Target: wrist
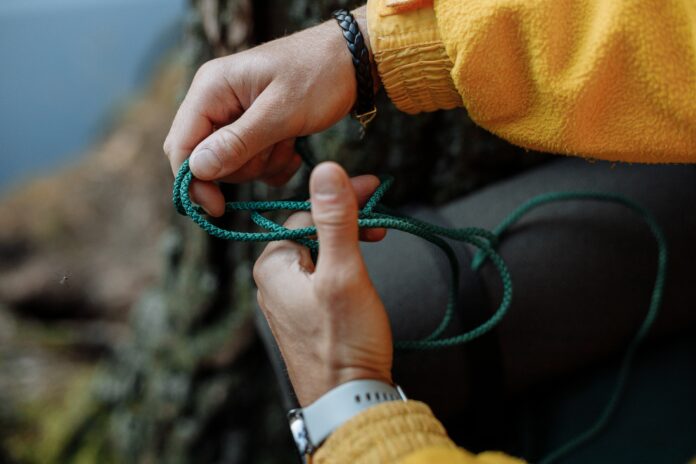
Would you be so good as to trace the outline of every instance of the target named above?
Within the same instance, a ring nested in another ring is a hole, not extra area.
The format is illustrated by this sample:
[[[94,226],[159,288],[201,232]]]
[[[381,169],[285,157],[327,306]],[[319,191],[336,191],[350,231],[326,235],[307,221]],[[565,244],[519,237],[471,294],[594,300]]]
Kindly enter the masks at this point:
[[[310,34],[311,41],[320,47],[321,60],[322,66],[313,65],[312,70],[317,73],[316,78],[317,83],[324,82],[328,84],[332,92],[337,92],[342,96],[346,106],[340,117],[344,116],[350,112],[357,98],[357,87],[354,67],[351,55],[348,49],[344,38],[337,27],[335,19],[330,19],[314,27],[315,33]]]
[[[389,370],[382,370],[360,367],[345,367],[326,370],[313,379],[308,382],[303,378],[300,382],[299,388],[296,387],[296,393],[299,403],[303,408],[315,402],[320,397],[333,389],[343,384],[356,380],[373,380],[383,382],[387,384],[393,384],[391,373]]]
[[[364,411],[385,402],[399,401],[408,401],[400,387],[379,381],[367,380],[356,380],[339,385],[320,397],[312,404],[302,408],[289,411],[288,417],[292,434],[300,454],[304,458],[311,456],[334,431]],[[311,458],[308,458],[302,462],[311,462]]]
[[[376,63],[374,57],[371,44],[367,16],[367,6],[362,6],[352,11],[352,13],[357,22],[364,39],[366,47],[369,53],[371,65],[375,94],[381,85],[381,81]]]
[[[357,97],[351,112],[351,116],[360,123],[362,136],[369,123],[373,120],[377,112],[375,104],[375,96],[376,86],[374,77],[376,72],[369,48],[369,38],[365,36],[355,15],[344,9],[338,9],[332,13],[341,30],[351,57],[355,70],[356,93]],[[365,16],[365,9],[359,12]]]

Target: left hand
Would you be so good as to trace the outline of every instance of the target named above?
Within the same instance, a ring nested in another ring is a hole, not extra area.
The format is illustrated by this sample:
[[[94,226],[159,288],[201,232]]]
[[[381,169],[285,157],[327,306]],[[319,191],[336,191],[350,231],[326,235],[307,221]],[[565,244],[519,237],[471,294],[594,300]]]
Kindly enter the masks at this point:
[[[349,113],[356,101],[357,87],[354,65],[343,35],[334,19],[316,26],[235,54],[209,61],[199,69],[177,113],[163,147],[175,176],[183,161],[190,157],[190,168],[195,178],[191,184],[191,197],[211,215],[220,217],[225,211],[225,201],[217,181],[237,183],[260,179],[273,186],[284,185],[301,165],[301,159],[294,149],[296,137],[321,131],[333,125]],[[370,52],[365,7],[353,11]]]
[[[310,180],[312,212],[291,215],[284,226],[290,229],[301,228],[315,223],[320,246],[316,267],[307,248],[290,241],[274,242],[268,245],[254,266],[254,275],[258,288],[258,301],[278,344],[300,404],[306,406],[337,385],[356,379],[374,379],[390,383],[393,352],[391,330],[385,309],[369,277],[359,248],[358,217],[358,204],[366,201],[380,182],[373,176],[363,176],[350,179],[339,165],[328,162],[315,167]],[[369,240],[379,240],[384,236],[385,230],[367,230]]]

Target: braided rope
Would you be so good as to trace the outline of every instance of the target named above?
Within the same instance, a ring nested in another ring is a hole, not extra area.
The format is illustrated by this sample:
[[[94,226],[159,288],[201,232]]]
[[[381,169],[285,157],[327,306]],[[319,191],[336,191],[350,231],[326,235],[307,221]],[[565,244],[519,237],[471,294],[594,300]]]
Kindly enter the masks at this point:
[[[493,328],[503,317],[511,305],[513,291],[511,278],[504,260],[490,244],[498,239],[490,232],[480,228],[448,229],[411,218],[405,217],[394,217],[382,212],[379,202],[394,181],[389,177],[382,177],[380,184],[359,213],[358,224],[360,228],[385,228],[399,230],[422,238],[434,244],[444,252],[448,259],[452,270],[446,309],[439,325],[426,339],[396,342],[395,347],[403,349],[431,349],[454,345],[469,341],[481,336]],[[226,213],[237,211],[249,211],[253,222],[268,232],[247,232],[224,229],[213,224],[205,218],[203,209],[193,204],[188,193],[193,176],[186,160],[182,165],[176,177],[173,191],[173,202],[178,212],[188,216],[203,229],[211,235],[221,239],[245,242],[265,242],[281,240],[293,240],[306,246],[315,254],[319,251],[319,241],[309,238],[317,234],[316,227],[312,226],[298,229],[287,229],[265,217],[260,213],[279,210],[296,211],[310,211],[311,203],[307,201],[266,201],[252,202],[242,201],[226,203]],[[499,272],[503,286],[503,296],[498,308],[488,321],[464,334],[449,338],[437,339],[447,327],[458,304],[457,288],[459,279],[459,267],[456,255],[451,247],[441,236],[468,243],[476,247],[489,258]]]
[[[344,9],[339,9],[333,13],[334,18],[336,19],[346,41],[356,73],[357,87],[357,99],[353,110],[354,116],[364,115],[373,111],[375,107],[374,100],[374,83],[372,73],[372,67],[368,50],[365,44],[364,38],[353,15],[348,11]]]
[[[557,192],[540,195],[526,202],[511,213],[492,231],[474,227],[460,228],[446,228],[405,216],[393,214],[379,202],[393,183],[392,177],[381,177],[380,184],[359,213],[358,224],[360,228],[385,228],[399,230],[423,238],[441,249],[447,258],[451,269],[447,304],[439,325],[432,333],[423,339],[395,341],[395,348],[407,350],[428,350],[461,345],[477,338],[492,330],[504,317],[512,304],[513,284],[506,264],[495,248],[506,231],[521,218],[532,210],[550,203],[580,200],[606,202],[620,205],[636,213],[647,224],[657,243],[658,253],[656,277],[647,313],[639,329],[628,346],[620,366],[613,392],[598,419],[588,429],[545,457],[541,463],[551,464],[595,437],[608,423],[615,410],[625,386],[635,352],[651,328],[659,312],[663,295],[668,261],[667,242],[663,232],[653,215],[638,204],[620,195],[600,192]],[[267,232],[241,232],[221,228],[206,220],[203,209],[193,204],[189,196],[189,188],[193,177],[187,160],[181,166],[174,181],[173,202],[178,212],[189,217],[209,234],[222,239],[246,242],[262,242],[282,240],[293,240],[309,248],[315,257],[319,249],[319,242],[311,238],[317,232],[314,226],[290,230],[265,217],[260,213],[279,210],[298,211],[310,211],[311,203],[307,201],[239,201],[226,203],[226,212],[250,211],[252,221]],[[450,323],[458,302],[459,263],[455,253],[444,238],[470,244],[479,250],[471,263],[475,271],[488,259],[498,272],[503,288],[502,297],[497,309],[486,321],[463,333],[447,337],[441,337]],[[309,165],[313,164],[308,155],[304,156]]]

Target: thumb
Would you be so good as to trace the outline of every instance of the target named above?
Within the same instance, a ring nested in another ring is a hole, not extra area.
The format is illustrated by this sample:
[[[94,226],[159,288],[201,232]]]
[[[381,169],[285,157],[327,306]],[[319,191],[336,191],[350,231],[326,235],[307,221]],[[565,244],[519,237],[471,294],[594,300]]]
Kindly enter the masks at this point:
[[[325,162],[318,165],[312,172],[310,179],[311,212],[313,221],[316,227],[319,241],[319,255],[316,270],[319,274],[326,272],[331,273],[350,265],[361,263],[357,222],[358,216],[358,209],[357,198],[346,172],[337,164],[333,162]]]
[[[269,147],[282,140],[291,138],[288,132],[292,132],[285,113],[272,110],[273,105],[271,92],[267,92],[259,97],[236,121],[219,129],[200,142],[191,155],[190,166],[195,177],[201,180],[216,180],[231,175],[253,157]]]

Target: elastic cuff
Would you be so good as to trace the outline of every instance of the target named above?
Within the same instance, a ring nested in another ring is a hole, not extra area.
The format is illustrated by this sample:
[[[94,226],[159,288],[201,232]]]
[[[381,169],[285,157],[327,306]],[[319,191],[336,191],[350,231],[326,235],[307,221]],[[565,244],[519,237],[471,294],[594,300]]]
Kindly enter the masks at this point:
[[[361,413],[336,430],[314,455],[313,464],[360,464],[394,462],[411,453],[422,448],[435,446],[447,448],[455,448],[454,443],[449,439],[443,426],[434,416],[426,404],[415,401],[394,401],[375,406]]]
[[[451,74],[453,65],[441,40],[433,8],[427,2],[413,3],[417,8],[405,9],[401,8],[397,9],[386,0],[369,0],[367,7],[367,20],[371,46],[383,86],[392,101],[400,110],[410,114],[441,109],[449,109],[462,106],[462,100],[454,85]]]

